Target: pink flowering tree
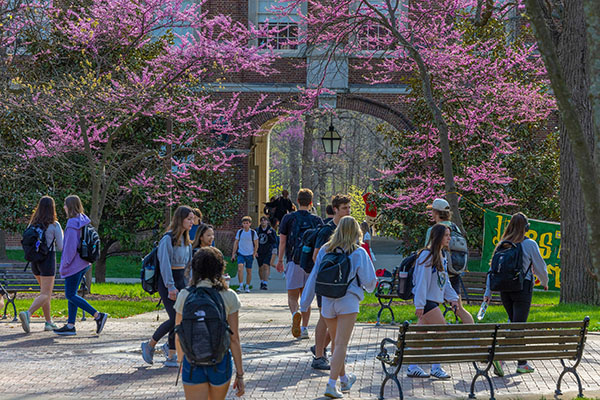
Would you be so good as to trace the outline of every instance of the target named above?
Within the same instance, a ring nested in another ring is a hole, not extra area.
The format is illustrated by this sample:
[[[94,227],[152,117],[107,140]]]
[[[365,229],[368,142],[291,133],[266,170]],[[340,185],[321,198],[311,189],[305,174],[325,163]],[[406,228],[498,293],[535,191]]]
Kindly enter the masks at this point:
[[[249,121],[257,113],[273,110],[274,104],[263,104],[262,98],[250,106],[240,106],[238,94],[220,95],[215,90],[228,75],[243,71],[267,74],[271,72],[272,54],[250,44],[256,37],[265,35],[223,15],[208,14],[201,9],[202,3],[179,0],[149,0],[142,2],[130,0],[93,0],[80,7],[76,1],[66,7],[64,1],[54,6],[47,2],[25,21],[19,32],[24,54],[9,72],[10,90],[4,91],[3,116],[9,115],[17,122],[4,125],[3,137],[10,136],[10,129],[19,131],[20,145],[10,149],[18,159],[15,163],[17,170],[30,171],[53,160],[54,171],[46,171],[49,177],[71,171],[83,172],[87,185],[81,195],[85,198],[92,223],[97,227],[101,225],[107,204],[120,201],[127,192],[142,197],[145,203],[160,207],[177,205],[182,202],[199,202],[207,188],[202,179],[210,171],[215,179],[230,167],[237,155],[227,149],[255,132]]]
[[[529,130],[540,128],[555,106],[543,78],[545,70],[534,45],[503,31],[506,23],[513,23],[506,17],[514,11],[514,3],[474,0],[424,0],[407,2],[398,0],[343,0],[334,2],[309,0],[308,14],[303,15],[306,35],[302,36],[309,47],[329,52],[330,58],[344,56],[359,60],[354,64],[371,83],[402,83],[410,85],[411,93],[401,99],[408,105],[415,130],[400,133],[402,148],[393,164],[382,173],[385,178],[397,180],[396,190],[386,193],[388,207],[402,209],[425,203],[438,196],[445,196],[449,200],[456,222],[462,224],[457,193],[476,196],[489,206],[510,205],[514,200],[507,188],[512,179],[505,163],[518,148],[519,135],[524,126]],[[299,0],[282,11],[300,7]]]

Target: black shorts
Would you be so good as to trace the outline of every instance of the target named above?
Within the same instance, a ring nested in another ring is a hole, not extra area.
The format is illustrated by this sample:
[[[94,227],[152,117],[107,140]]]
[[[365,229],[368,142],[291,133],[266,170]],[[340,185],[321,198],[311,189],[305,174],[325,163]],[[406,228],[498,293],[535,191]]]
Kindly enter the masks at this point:
[[[439,303],[432,301],[427,300],[425,305],[424,307],[423,314],[425,314],[434,309],[438,307],[439,307]]]
[[[35,276],[55,276],[56,272],[56,259],[54,251],[50,251],[46,260],[40,263],[31,262],[31,266],[32,272]]]
[[[256,258],[257,262],[259,267],[266,264],[267,265],[271,264],[270,263],[271,258],[272,254],[270,251],[269,253],[261,254],[259,253]]]

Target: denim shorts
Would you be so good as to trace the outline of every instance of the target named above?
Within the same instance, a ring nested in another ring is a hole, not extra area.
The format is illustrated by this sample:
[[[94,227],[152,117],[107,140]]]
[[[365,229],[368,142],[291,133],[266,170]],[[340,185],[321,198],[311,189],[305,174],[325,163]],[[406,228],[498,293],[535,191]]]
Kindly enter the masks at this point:
[[[192,367],[184,356],[182,368],[182,381],[184,385],[194,385],[208,383],[213,386],[221,386],[228,383],[232,376],[232,357],[230,352],[228,352],[220,363],[214,366],[204,366]]]
[[[252,268],[252,267],[254,259],[253,255],[243,255],[239,253],[237,253],[237,264],[239,265],[244,264],[246,269],[247,268],[249,269]]]

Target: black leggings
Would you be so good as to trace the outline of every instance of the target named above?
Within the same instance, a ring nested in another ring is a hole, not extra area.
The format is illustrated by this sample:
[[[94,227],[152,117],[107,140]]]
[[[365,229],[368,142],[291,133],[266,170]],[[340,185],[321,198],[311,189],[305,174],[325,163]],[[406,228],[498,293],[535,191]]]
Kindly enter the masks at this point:
[[[523,288],[521,291],[509,292],[500,292],[502,303],[508,315],[510,322],[527,322],[532,300],[532,293],[533,285],[531,280],[525,280],[523,283]],[[517,364],[522,365],[526,363],[526,360],[519,360]]]
[[[157,328],[152,337],[153,340],[157,342],[166,335],[168,334],[168,343],[169,349],[175,349],[175,335],[174,331],[176,314],[174,307],[175,301],[168,298],[168,290],[165,285],[162,278],[162,274],[159,274],[158,290],[166,311],[169,317],[169,319],[164,322]],[[172,271],[175,286],[180,292],[185,286],[185,282],[184,275],[185,269],[176,269]]]

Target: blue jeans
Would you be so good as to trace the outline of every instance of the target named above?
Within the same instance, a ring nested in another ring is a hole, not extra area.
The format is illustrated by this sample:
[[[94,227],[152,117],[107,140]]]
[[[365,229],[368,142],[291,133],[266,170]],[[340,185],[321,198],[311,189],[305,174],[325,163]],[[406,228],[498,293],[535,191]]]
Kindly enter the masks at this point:
[[[78,308],[80,308],[91,315],[93,316],[98,311],[93,307],[82,297],[78,296],[77,292],[83,277],[90,267],[88,267],[75,274],[65,278],[65,296],[68,301],[68,324],[74,324],[75,322]]]

